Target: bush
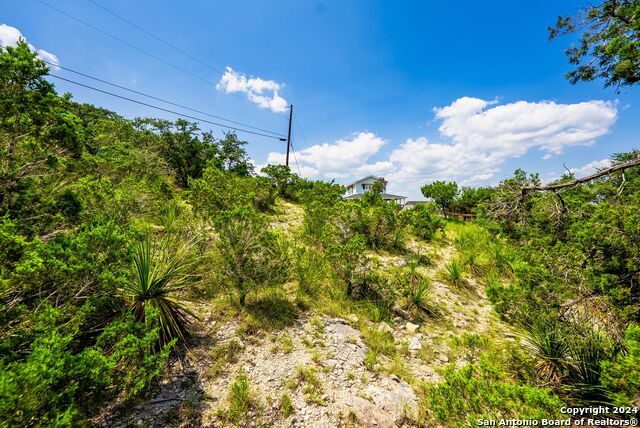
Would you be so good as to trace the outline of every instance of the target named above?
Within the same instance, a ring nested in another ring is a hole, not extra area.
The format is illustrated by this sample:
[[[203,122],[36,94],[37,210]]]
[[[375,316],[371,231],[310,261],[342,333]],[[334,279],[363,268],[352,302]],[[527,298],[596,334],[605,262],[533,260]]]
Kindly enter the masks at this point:
[[[209,218],[213,218],[221,211],[249,205],[260,211],[268,211],[272,209],[277,196],[277,190],[266,177],[254,177],[238,175],[224,171],[218,168],[215,162],[210,162],[205,169],[201,178],[189,181],[189,192],[190,200],[194,207],[195,211]]]
[[[602,372],[602,384],[610,393],[611,398],[616,405],[623,406],[637,406],[640,402],[640,327],[632,325],[628,327],[625,333],[624,342],[625,347],[624,351],[611,361],[607,361],[603,363]]]
[[[98,409],[105,401],[116,397],[131,398],[142,392],[159,373],[166,360],[172,343],[156,351],[159,338],[159,326],[151,319],[157,319],[157,315],[150,314],[150,329],[138,323],[130,315],[120,318],[111,323],[99,337],[96,344],[75,352],[77,331],[65,332],[59,326],[63,311],[46,305],[36,317],[34,331],[35,337],[25,358],[11,361],[6,358],[0,359],[0,419],[9,426],[74,426],[83,425],[87,416]]]
[[[428,205],[424,204],[420,204],[409,210],[410,221],[414,234],[419,237],[426,240],[431,240],[435,237],[436,231],[444,229],[444,222],[440,217],[433,213]]]
[[[365,254],[366,246],[366,241],[361,235],[357,234],[344,244],[333,244],[327,250],[329,261],[337,277],[343,282],[346,287],[346,295],[353,296],[356,290],[359,290],[366,282],[367,275],[372,271],[371,259]]]
[[[565,419],[560,412],[563,402],[557,397],[551,394],[550,390],[516,383],[505,377],[500,368],[490,362],[484,357],[478,365],[468,364],[457,370],[452,364],[445,369],[444,381],[427,387],[427,396],[423,405],[427,406],[429,414],[438,422],[451,427],[476,426],[478,419]]]
[[[215,226],[219,236],[216,244],[218,249],[218,257],[220,265],[220,274],[224,282],[225,288],[233,290],[238,296],[240,305],[244,306],[247,295],[258,288],[284,282],[289,268],[289,261],[283,245],[278,239],[277,235],[269,229],[262,216],[250,207],[242,207],[231,210],[223,211],[215,217]]]

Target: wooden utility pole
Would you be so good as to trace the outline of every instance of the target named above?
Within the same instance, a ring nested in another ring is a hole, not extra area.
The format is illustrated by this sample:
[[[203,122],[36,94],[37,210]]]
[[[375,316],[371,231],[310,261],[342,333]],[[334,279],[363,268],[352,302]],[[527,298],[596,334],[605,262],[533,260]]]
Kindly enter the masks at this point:
[[[286,163],[285,163],[288,168],[289,164],[289,156],[291,144],[291,136],[292,120],[293,106],[291,103],[290,108],[289,122],[288,131],[287,144],[286,159]]]

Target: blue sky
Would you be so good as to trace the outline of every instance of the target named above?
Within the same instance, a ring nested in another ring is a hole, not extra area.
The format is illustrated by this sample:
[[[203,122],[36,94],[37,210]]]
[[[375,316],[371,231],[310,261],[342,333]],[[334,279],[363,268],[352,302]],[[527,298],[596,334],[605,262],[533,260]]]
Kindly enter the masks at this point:
[[[416,198],[421,184],[437,179],[455,180],[466,185],[494,184],[518,168],[540,172],[544,181],[562,175],[564,163],[579,175],[606,164],[609,154],[637,147],[640,94],[636,88],[617,93],[598,82],[570,85],[563,76],[570,69],[563,51],[572,41],[571,37],[549,42],[547,28],[559,14],[572,14],[584,3],[577,1],[491,2],[294,1],[194,1],[190,2],[95,0],[217,69],[213,71],[130,26],[86,0],[46,0],[62,10],[173,63],[212,83],[205,83],[80,24],[34,0],[4,1],[0,15],[0,42],[16,29],[35,47],[55,55],[62,66],[215,114],[275,131],[286,132],[288,115],[284,106],[292,102],[300,126],[294,122],[294,148],[303,175],[345,183],[368,173],[386,176],[391,191]],[[110,108],[126,116],[174,116],[57,81],[59,92],[72,91],[76,100]],[[249,141],[248,150],[257,165],[283,161],[284,143],[262,137],[239,134]],[[57,74],[93,85],[97,84],[56,69]]]

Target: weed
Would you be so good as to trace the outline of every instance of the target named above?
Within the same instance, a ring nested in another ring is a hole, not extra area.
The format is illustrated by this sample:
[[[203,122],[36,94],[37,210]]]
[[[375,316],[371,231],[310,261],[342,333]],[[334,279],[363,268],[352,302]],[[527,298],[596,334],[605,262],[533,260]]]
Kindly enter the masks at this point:
[[[227,414],[230,420],[235,423],[242,421],[247,420],[250,409],[254,406],[255,400],[252,396],[249,380],[245,374],[241,373],[234,379],[228,398],[229,402],[229,406]]]
[[[242,352],[243,348],[242,344],[234,339],[221,344],[214,346],[210,352],[212,363],[208,373],[209,377],[214,378],[224,371],[224,366],[233,363],[237,360],[237,356]]]
[[[284,393],[281,397],[280,404],[280,409],[284,418],[288,418],[293,412],[293,404],[291,398],[288,394]]]

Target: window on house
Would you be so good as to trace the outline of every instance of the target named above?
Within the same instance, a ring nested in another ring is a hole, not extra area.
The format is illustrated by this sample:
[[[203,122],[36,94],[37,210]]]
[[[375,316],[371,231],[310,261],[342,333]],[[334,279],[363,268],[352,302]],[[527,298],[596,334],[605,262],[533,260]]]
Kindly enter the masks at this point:
[[[371,184],[362,184],[362,188],[365,190],[371,190],[373,185]]]

